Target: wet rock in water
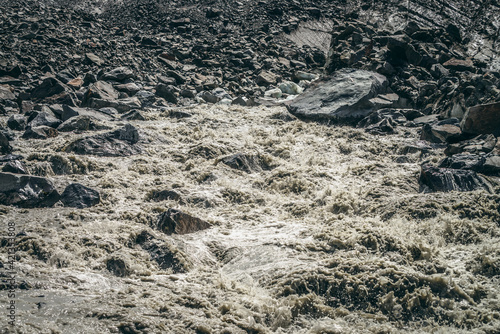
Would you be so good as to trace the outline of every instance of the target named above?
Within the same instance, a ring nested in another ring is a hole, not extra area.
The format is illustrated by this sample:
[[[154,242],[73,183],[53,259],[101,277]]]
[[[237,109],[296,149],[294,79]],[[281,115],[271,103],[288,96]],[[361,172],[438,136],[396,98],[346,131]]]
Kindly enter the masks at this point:
[[[494,135],[490,134],[488,135],[480,135],[472,139],[451,144],[446,148],[444,153],[449,156],[456,154],[462,153],[475,154],[487,153],[492,152],[497,144],[497,139]]]
[[[4,156],[0,156],[0,161],[1,163],[6,162],[17,160],[23,160],[24,158],[24,157],[20,155],[8,154]]]
[[[387,79],[383,75],[363,70],[343,69],[333,73],[331,78],[328,81],[319,83],[302,94],[287,104],[288,110],[297,117],[318,120],[332,120],[342,122],[347,122],[358,121],[377,109],[377,108],[370,100],[381,94],[387,93],[388,83]]]
[[[12,152],[12,147],[9,142],[9,137],[2,131],[0,131],[0,153],[3,154],[7,154],[11,152]]]
[[[5,172],[13,173],[18,174],[29,174],[29,173],[26,166],[22,161],[16,160],[13,160],[9,161],[3,166],[2,171]]]
[[[103,74],[104,75],[100,78],[103,80],[114,81],[123,81],[134,77],[134,73],[133,72],[130,68],[126,67],[119,67],[114,69]]]
[[[44,79],[42,83],[33,89],[31,93],[31,99],[43,99],[58,94],[65,92],[66,88],[62,82],[55,78],[50,77],[45,79]]]
[[[455,142],[461,139],[462,133],[459,123],[459,120],[455,118],[451,118],[449,119],[428,124],[424,124],[421,135],[421,140],[426,140],[433,143],[438,143]]]
[[[179,258],[174,250],[166,243],[164,243],[159,240],[155,240],[154,236],[144,230],[135,238],[135,243],[140,245],[143,249],[149,253],[151,257],[151,259],[155,261],[161,269],[172,269],[174,273],[181,273],[187,271],[183,263]]]
[[[473,134],[492,134],[499,138],[500,134],[500,102],[495,103],[480,105],[475,106],[468,109],[462,121],[461,126],[464,133]]]
[[[85,208],[93,206],[99,204],[100,200],[100,195],[98,191],[89,188],[77,183],[74,183],[67,186],[64,191],[61,195],[60,199],[65,207]]]
[[[275,85],[277,82],[277,76],[273,73],[265,71],[263,71],[258,75],[256,79],[256,83],[260,86],[264,86]]]
[[[171,200],[180,201],[182,200],[181,195],[177,192],[173,190],[162,190],[160,191],[153,191],[148,195],[148,199],[152,200],[156,202],[167,200]]]
[[[26,208],[41,207],[52,207],[59,199],[59,194],[51,181],[45,178],[41,177],[1,172],[0,175],[0,204],[7,205],[12,205]]]
[[[28,127],[21,137],[24,139],[42,139],[53,138],[58,136],[58,131],[55,129],[51,127],[47,126],[39,126],[37,127]]]
[[[107,270],[111,272],[113,274],[118,277],[125,277],[129,275],[130,274],[130,270],[129,266],[123,259],[115,257],[112,257],[106,261],[106,266]]]
[[[421,186],[421,191],[428,192],[439,192],[462,191],[470,191],[482,189],[490,191],[491,187],[487,181],[472,170],[468,170],[444,168],[440,168],[429,165],[423,165],[421,168],[420,180]]]
[[[49,114],[46,112],[39,112],[33,119],[28,122],[28,126],[32,127],[33,128],[42,126],[46,126],[54,128],[57,128],[62,122],[62,121]]]
[[[219,161],[230,167],[236,169],[241,170],[248,173],[261,171],[262,169],[260,160],[257,156],[241,153],[236,154],[221,158]]]
[[[185,234],[192,233],[209,228],[211,225],[207,222],[198,218],[194,217],[179,210],[173,209],[168,209],[167,211],[159,215],[157,219],[156,226],[159,230],[168,235],[175,234]]]
[[[9,89],[9,86],[6,86],[0,85],[0,100],[14,100],[16,99],[16,95]]]
[[[142,152],[142,148],[137,144],[140,138],[139,134],[136,128],[129,124],[128,123],[125,127],[105,134],[101,134],[79,139],[69,144],[64,150],[66,152],[73,152],[77,154],[85,154],[101,156],[128,156],[138,154]]]
[[[172,118],[176,118],[178,119],[185,118],[189,118],[193,116],[194,115],[186,111],[180,110],[171,110],[170,112],[169,110],[168,116]]]
[[[440,163],[439,168],[448,168],[457,169],[472,170],[478,172],[482,172],[482,169],[485,162],[485,157],[483,156],[472,154],[457,154],[446,158]]]
[[[13,130],[22,131],[25,129],[26,123],[26,119],[24,115],[19,114],[15,114],[15,115],[10,116],[7,122],[7,126],[11,129]]]

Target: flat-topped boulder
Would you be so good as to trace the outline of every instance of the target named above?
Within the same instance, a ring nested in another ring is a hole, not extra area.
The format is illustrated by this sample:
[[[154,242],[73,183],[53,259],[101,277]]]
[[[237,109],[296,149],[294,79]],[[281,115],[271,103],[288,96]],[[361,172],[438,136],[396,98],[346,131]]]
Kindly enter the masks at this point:
[[[333,73],[330,79],[318,83],[295,99],[288,103],[288,110],[297,117],[315,120],[332,120],[342,122],[351,122],[360,120],[381,107],[374,99],[380,94],[388,93],[388,82],[385,76],[377,73],[364,70],[346,69],[342,69]]]

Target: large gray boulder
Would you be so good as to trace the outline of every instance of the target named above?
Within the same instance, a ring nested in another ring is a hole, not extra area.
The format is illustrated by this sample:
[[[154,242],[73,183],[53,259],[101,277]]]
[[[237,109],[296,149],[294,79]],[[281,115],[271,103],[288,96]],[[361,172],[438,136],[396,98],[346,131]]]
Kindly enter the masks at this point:
[[[370,71],[350,69],[342,69],[333,73],[332,77],[327,81],[320,82],[315,86],[288,103],[288,110],[293,114],[300,118],[304,118],[316,120],[332,120],[340,122],[357,122],[382,106],[376,102],[380,99],[379,94],[383,94],[388,92],[388,82],[385,76]]]
[[[500,136],[500,102],[488,104],[479,105],[469,108],[463,118],[461,125],[462,130],[464,133],[475,134],[492,134],[496,136]]]

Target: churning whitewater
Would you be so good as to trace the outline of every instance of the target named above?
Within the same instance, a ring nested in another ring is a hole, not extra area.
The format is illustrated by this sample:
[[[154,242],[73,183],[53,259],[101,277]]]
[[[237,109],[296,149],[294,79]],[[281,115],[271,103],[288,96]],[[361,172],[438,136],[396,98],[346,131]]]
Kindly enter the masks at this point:
[[[421,193],[418,180],[422,161],[438,162],[444,155],[441,149],[430,149],[429,143],[419,140],[417,128],[398,128],[396,135],[376,136],[361,129],[299,121],[281,107],[244,107],[216,105],[202,105],[190,108],[150,109],[144,121],[129,121],[139,132],[142,153],[126,157],[83,156],[65,150],[74,134],[64,134],[41,141],[34,139],[18,142],[18,154],[25,156],[27,167],[37,175],[52,178],[61,192],[68,183],[77,182],[100,191],[101,204],[83,209],[66,208],[30,209],[1,206],[1,221],[14,222],[17,230],[16,270],[20,288],[17,292],[17,325],[12,333],[434,333],[497,333],[500,326],[500,258],[499,195],[482,190],[469,192]],[[211,227],[193,233],[168,235],[154,227],[157,217],[173,208],[208,222]],[[245,168],[235,168],[224,158],[241,153]],[[119,121],[102,122],[103,130],[123,126]],[[2,305],[8,303],[7,294],[0,294]],[[7,254],[1,253],[0,261],[7,264]],[[54,177],[59,168],[67,171]],[[182,113],[193,115],[182,119]]]

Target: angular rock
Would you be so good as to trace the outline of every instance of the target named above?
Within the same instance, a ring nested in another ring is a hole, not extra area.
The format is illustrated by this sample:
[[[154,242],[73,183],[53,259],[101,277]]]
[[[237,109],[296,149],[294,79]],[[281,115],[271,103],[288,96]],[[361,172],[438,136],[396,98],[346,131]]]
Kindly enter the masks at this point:
[[[52,207],[59,199],[59,195],[52,182],[46,178],[40,177],[1,172],[0,175],[0,204],[7,205],[13,205],[26,208],[41,207]]]
[[[104,63],[104,61],[96,55],[92,53],[86,53],[85,56],[85,62],[88,64],[94,64],[100,66]]]
[[[31,99],[42,99],[63,93],[66,89],[62,82],[55,78],[51,77],[44,79],[42,83],[35,88],[31,93]]]
[[[248,173],[262,171],[262,165],[260,160],[257,156],[241,153],[236,154],[221,158],[219,161],[230,167],[236,169],[241,170]]]
[[[49,114],[46,112],[39,112],[30,122],[29,120],[28,126],[32,127],[33,128],[42,126],[46,126],[54,128],[57,128],[62,122],[62,121]]]
[[[119,67],[114,69],[103,74],[104,75],[100,78],[103,80],[114,81],[123,81],[127,79],[135,77],[133,72],[130,68],[126,67]]]
[[[28,127],[21,137],[24,139],[44,139],[56,137],[58,136],[58,131],[55,129],[51,127],[47,126],[39,126],[37,127]]]
[[[336,71],[328,81],[318,83],[314,86],[287,104],[288,110],[297,117],[318,120],[333,120],[341,122],[345,122],[358,121],[377,109],[369,100],[380,94],[388,93],[388,83],[386,77],[377,73],[362,70],[346,69],[341,70]]]
[[[177,103],[177,96],[175,95],[175,91],[174,87],[170,85],[160,84],[156,86],[156,95],[163,98],[167,101],[173,103]]]
[[[185,265],[176,252],[172,250],[167,243],[163,243],[159,240],[155,240],[154,236],[146,231],[142,231],[135,239],[135,243],[139,245],[146,251],[150,254],[152,260],[154,260],[162,270],[168,269],[172,269],[174,273],[181,273],[186,271]]]
[[[473,63],[470,59],[465,60],[455,59],[457,58],[452,58],[444,63],[443,66],[448,69],[463,72],[461,71],[466,71],[475,72],[475,69]]]
[[[478,172],[482,172],[483,166],[486,160],[484,156],[477,155],[473,154],[457,154],[446,158],[440,163],[439,168],[447,168],[468,170],[472,170]]]
[[[111,272],[113,274],[118,277],[125,277],[129,275],[130,274],[130,270],[129,266],[123,259],[115,257],[113,257],[107,260],[106,261],[106,266],[107,270]]]
[[[456,142],[461,138],[462,132],[457,118],[451,118],[446,120],[435,122],[437,123],[426,124],[423,126],[421,135],[420,140],[426,140],[433,143],[437,143]]]
[[[264,86],[275,85],[277,82],[277,76],[273,73],[265,71],[263,71],[257,76],[256,81],[256,83],[260,86]]]
[[[19,131],[23,131],[26,126],[26,118],[22,115],[17,114],[9,117],[9,119],[7,121],[7,125],[9,128],[10,129]]]
[[[488,155],[485,159],[481,172],[485,174],[496,175],[497,177],[500,173],[500,156],[498,155]]]
[[[495,103],[487,104],[470,107],[465,114],[461,124],[462,132],[470,134],[492,134],[499,138],[500,134],[500,101]]]
[[[444,153],[449,156],[456,154],[464,153],[473,154],[483,154],[487,153],[492,152],[497,144],[497,139],[494,135],[491,134],[487,135],[480,135],[472,139],[451,144],[446,148]]]
[[[93,206],[99,204],[100,200],[100,196],[98,191],[89,188],[77,183],[74,183],[67,186],[62,194],[61,193],[60,199],[65,207],[85,208]]]
[[[138,154],[142,152],[142,148],[140,146],[136,145],[140,137],[137,129],[129,124],[128,123],[125,127],[109,133],[101,134],[79,139],[69,144],[64,150],[66,152],[73,152],[77,154],[85,154],[101,156],[128,156]]]
[[[491,187],[485,179],[480,176],[475,172],[471,170],[452,169],[446,168],[440,168],[429,165],[423,165],[421,168],[420,181],[423,191],[441,192],[460,191],[471,191],[479,189],[484,189],[491,192]]]
[[[90,116],[84,115],[79,115],[81,116],[76,116],[69,119],[62,123],[57,129],[60,132],[81,131],[84,131],[91,130],[96,128],[95,124],[93,120]]]
[[[0,85],[0,100],[14,100],[16,99],[16,95],[10,90],[8,86]]]
[[[2,171],[5,172],[17,174],[29,174],[29,173],[26,166],[22,161],[16,160],[12,160],[10,161],[9,161],[3,166]]]
[[[121,113],[129,111],[133,109],[140,108],[142,107],[142,104],[138,98],[134,96],[134,97],[127,98],[115,100],[109,100],[93,98],[90,99],[89,107],[96,109],[109,108],[113,108],[117,110],[117,111]]]
[[[4,131],[0,131],[0,154],[7,154],[11,152],[12,152],[12,147],[9,142],[9,138],[2,132]]]
[[[161,191],[155,191],[151,192],[148,198],[156,202],[167,200],[172,200],[179,201],[182,199],[180,194],[173,190],[163,190]]]
[[[365,128],[367,132],[378,134],[387,134],[394,133],[397,126],[405,123],[407,119],[399,110],[395,109],[382,109],[374,112],[369,115],[360,121],[357,125],[358,128]]]
[[[211,225],[207,222],[198,218],[194,217],[179,210],[173,209],[169,209],[163,213],[158,216],[156,224],[156,228],[168,235],[175,234],[187,234],[192,233],[209,228]]]

